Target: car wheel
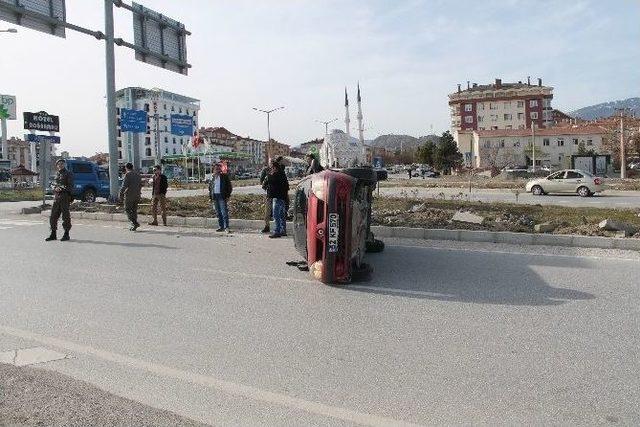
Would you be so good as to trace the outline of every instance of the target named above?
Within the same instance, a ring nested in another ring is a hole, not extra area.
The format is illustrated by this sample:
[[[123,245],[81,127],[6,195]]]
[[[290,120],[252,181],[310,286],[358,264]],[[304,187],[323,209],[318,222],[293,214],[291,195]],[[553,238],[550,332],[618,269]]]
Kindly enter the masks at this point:
[[[384,242],[380,240],[376,239],[372,240],[374,241],[367,241],[365,245],[366,245],[366,252],[369,253],[378,253],[383,251],[385,246]]]
[[[373,183],[377,182],[377,175],[376,171],[370,168],[363,168],[356,167],[352,168],[346,168],[340,171],[359,180],[362,180],[366,182]]]
[[[88,190],[85,190],[82,196],[82,200],[85,202],[92,203],[96,201],[96,193],[95,191],[91,189],[86,189]]]
[[[532,191],[532,194],[539,196],[544,194],[544,192],[541,186],[537,185],[533,187],[531,191]]]
[[[372,275],[373,269],[369,264],[364,263],[359,266],[360,267],[352,266],[351,280],[354,282],[361,282],[370,280]]]
[[[584,186],[582,186],[578,188],[577,193],[582,197],[587,197],[591,195],[591,194],[590,190],[586,187]]]

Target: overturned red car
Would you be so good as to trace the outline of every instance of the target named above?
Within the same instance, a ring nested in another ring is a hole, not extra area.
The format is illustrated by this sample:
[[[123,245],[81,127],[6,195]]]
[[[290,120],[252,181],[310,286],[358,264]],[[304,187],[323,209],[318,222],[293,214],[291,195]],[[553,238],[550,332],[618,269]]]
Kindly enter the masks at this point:
[[[373,192],[378,182],[387,178],[386,171],[374,169],[370,167],[357,167],[344,169],[326,170],[309,176],[302,180],[297,187],[293,205],[294,223],[294,240],[296,249],[304,258],[313,277],[326,284],[345,284],[371,273],[371,267],[364,262],[364,253],[369,252],[381,252],[385,243],[376,239],[370,229]]]

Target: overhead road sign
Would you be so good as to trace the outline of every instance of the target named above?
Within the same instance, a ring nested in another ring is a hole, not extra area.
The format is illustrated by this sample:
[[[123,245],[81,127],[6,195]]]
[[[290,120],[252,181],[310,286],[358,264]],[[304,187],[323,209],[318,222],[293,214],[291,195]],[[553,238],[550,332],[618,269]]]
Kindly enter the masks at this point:
[[[0,0],[0,20],[6,21],[11,23],[64,38],[65,38],[66,9],[65,0]]]
[[[16,120],[16,97],[11,95],[0,95],[0,119]]]
[[[133,13],[133,21],[135,58],[140,61],[186,75],[190,66],[187,62],[186,36],[191,34],[186,29],[184,24],[174,20],[134,2],[130,8],[120,1],[114,1],[115,5],[130,9]],[[120,44],[120,40],[116,40],[116,44]]]
[[[126,132],[142,133],[146,133],[147,129],[147,112],[143,110],[121,109],[120,112],[120,123],[121,131]]]
[[[194,131],[193,121],[193,117],[189,115],[172,114],[170,117],[171,127],[171,134],[181,136],[187,135],[192,136]]]
[[[61,139],[59,136],[45,135],[30,134],[26,134],[25,136],[27,141],[30,142],[42,143],[44,142],[54,144],[59,144],[61,143]]]
[[[54,115],[50,115],[43,111],[35,113],[29,112],[23,112],[24,124],[24,129],[42,131],[59,132],[59,116]]]

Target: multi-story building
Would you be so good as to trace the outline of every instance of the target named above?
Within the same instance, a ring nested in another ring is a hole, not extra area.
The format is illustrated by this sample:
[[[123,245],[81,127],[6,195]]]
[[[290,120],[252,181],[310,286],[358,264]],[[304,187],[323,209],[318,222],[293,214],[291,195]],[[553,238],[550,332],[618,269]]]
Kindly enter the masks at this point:
[[[207,128],[200,128],[199,133],[210,144],[214,144],[221,147],[228,147],[231,151],[244,154],[249,156],[251,166],[256,166],[264,164],[264,142],[247,137],[243,137],[235,134],[223,127],[211,127]]]
[[[526,129],[467,130],[458,132],[458,145],[461,152],[465,153],[465,160],[467,165],[477,168],[502,167],[510,165],[532,165],[535,151],[535,162],[537,166],[546,165],[555,168],[564,168],[570,166],[571,155],[578,154],[579,147],[583,146],[587,150],[593,150],[598,153],[602,153],[602,142],[606,131],[603,127],[591,124],[580,125],[560,126],[530,130]]]
[[[116,101],[118,125],[117,132],[119,163],[131,162],[140,169],[146,172],[156,163],[156,159],[172,155],[181,154],[184,146],[190,152],[192,135],[175,135],[171,133],[171,115],[185,115],[193,117],[193,130],[197,129],[198,123],[198,113],[200,109],[200,100],[159,89],[149,89],[137,87],[129,87],[116,92]],[[122,108],[146,111],[148,113],[146,133],[122,132],[120,126],[120,112]]]
[[[22,165],[31,171],[38,172],[40,153],[40,144],[33,142],[29,142],[18,138],[13,137],[7,140],[8,155],[6,159],[10,161],[10,167],[13,168]],[[55,158],[56,154],[57,146],[56,144],[49,144],[50,154],[51,159]]]
[[[553,97],[553,88],[542,84],[542,79],[538,79],[538,85],[531,85],[529,80],[525,83],[520,81],[516,83],[503,83],[500,79],[496,79],[495,83],[485,85],[467,84],[467,90],[462,90],[459,84],[457,92],[449,94],[449,101],[452,133],[457,140],[457,133],[461,131],[475,131],[508,129],[530,129],[532,125],[538,128],[548,127],[553,124],[553,111],[551,104]]]
[[[272,138],[269,142],[265,143],[265,161],[267,157],[274,159],[280,156],[289,156],[291,148],[289,145],[275,141]]]

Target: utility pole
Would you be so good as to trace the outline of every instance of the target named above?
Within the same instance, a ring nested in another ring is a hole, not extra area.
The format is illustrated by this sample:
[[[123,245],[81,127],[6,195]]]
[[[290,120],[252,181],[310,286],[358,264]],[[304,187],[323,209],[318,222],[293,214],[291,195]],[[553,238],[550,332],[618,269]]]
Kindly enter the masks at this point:
[[[109,157],[110,196],[111,202],[117,199],[119,191],[118,168],[118,150],[116,132],[116,111],[115,88],[115,69],[114,46],[114,28],[113,5],[113,0],[104,0],[105,26],[105,33],[104,37],[105,41],[106,75],[107,109]]]
[[[624,136],[624,125],[623,120],[624,116],[624,112],[625,111],[621,110],[620,121],[620,146],[621,174],[621,178],[624,179],[627,177],[626,172],[626,154]]]
[[[324,121],[316,120],[316,122],[320,123],[325,125],[325,135],[329,134],[328,133],[328,125],[338,120],[339,119],[335,118],[333,119],[328,121]]]
[[[267,162],[270,157],[270,149],[269,149],[271,141],[270,132],[270,114],[278,110],[286,108],[283,106],[279,106],[281,107],[274,108],[270,110],[266,110],[260,109],[253,107],[253,111],[254,110],[265,113],[267,116],[267,124],[268,136],[266,150],[266,160]]]

